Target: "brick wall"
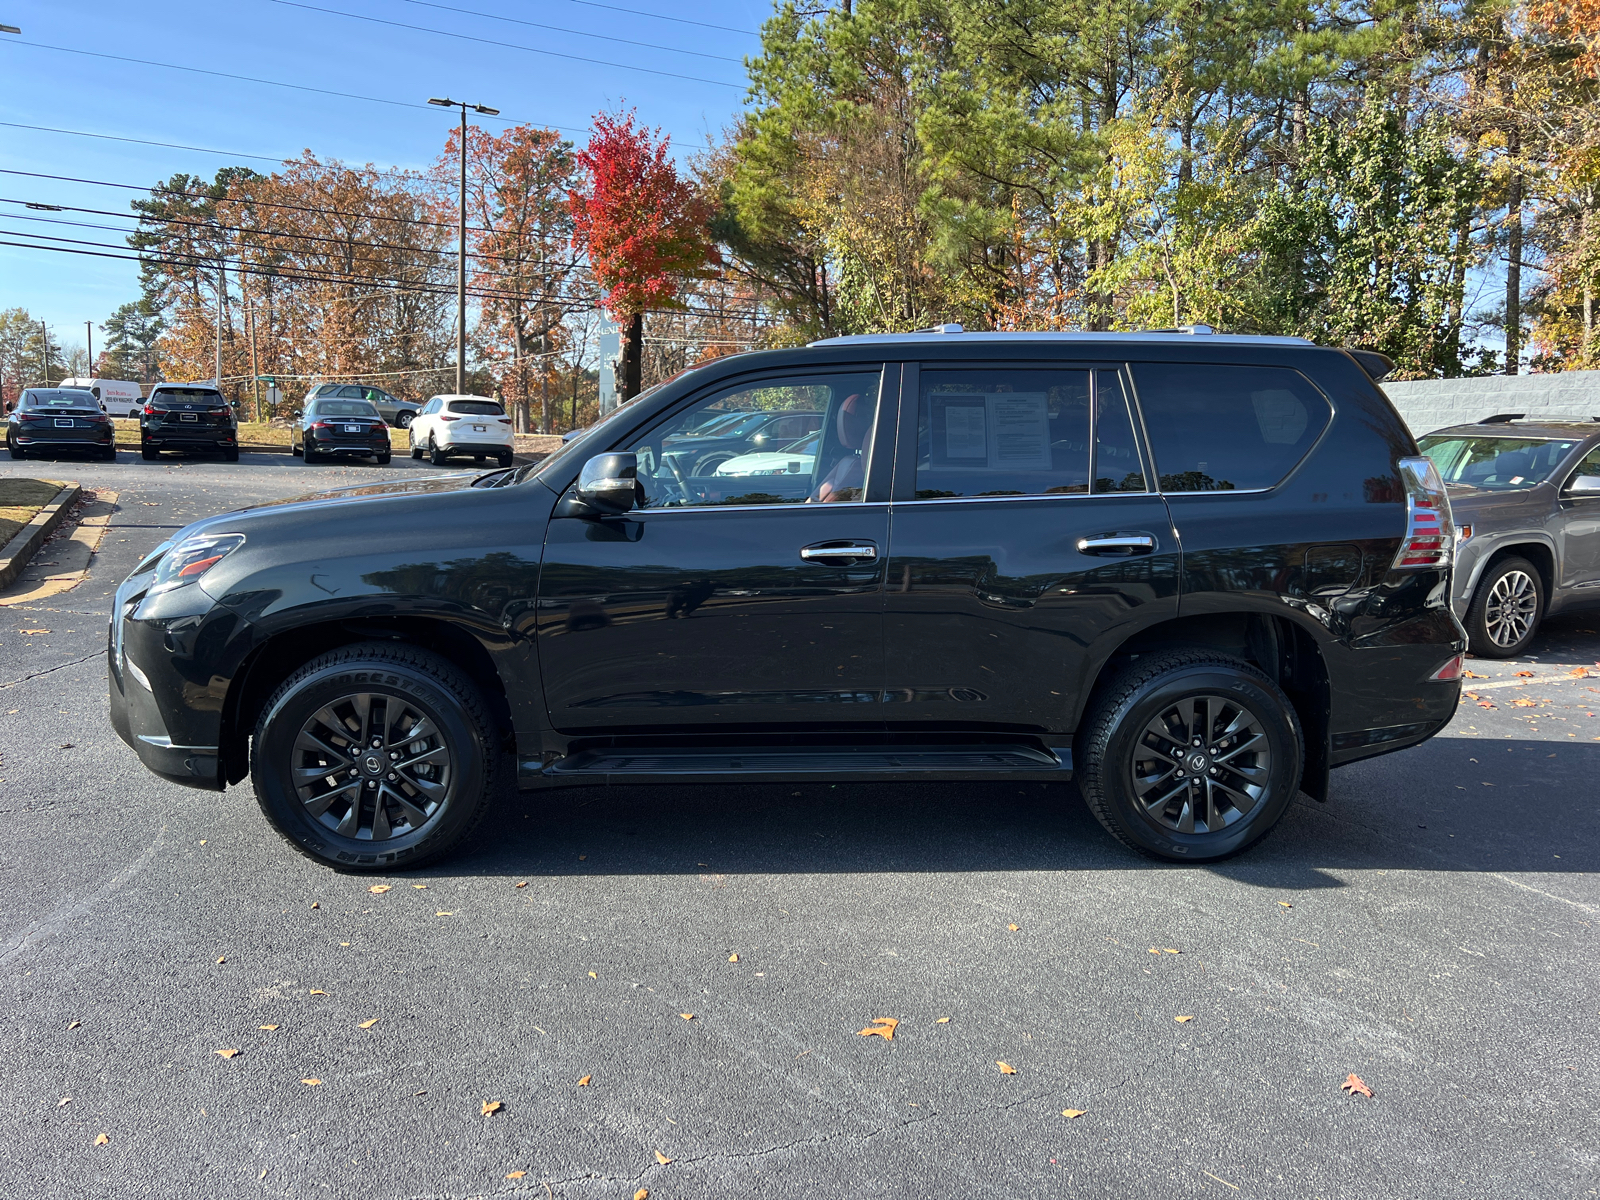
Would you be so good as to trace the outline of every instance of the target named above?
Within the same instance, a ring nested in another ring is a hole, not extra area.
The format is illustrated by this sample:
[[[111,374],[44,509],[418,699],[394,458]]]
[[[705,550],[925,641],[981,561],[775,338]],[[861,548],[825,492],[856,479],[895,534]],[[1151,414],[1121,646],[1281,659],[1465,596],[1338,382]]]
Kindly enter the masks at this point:
[[[1475,422],[1495,413],[1524,413],[1530,419],[1588,419],[1600,416],[1600,370],[1516,376],[1494,376],[1457,379],[1392,382],[1381,385],[1416,437],[1445,426]]]

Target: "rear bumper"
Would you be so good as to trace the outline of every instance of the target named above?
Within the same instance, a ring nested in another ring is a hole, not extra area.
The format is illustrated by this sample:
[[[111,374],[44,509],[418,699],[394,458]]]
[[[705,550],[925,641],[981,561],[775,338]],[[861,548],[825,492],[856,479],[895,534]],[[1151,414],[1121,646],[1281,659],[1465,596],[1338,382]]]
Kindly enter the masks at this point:
[[[479,442],[463,440],[458,440],[440,446],[441,452],[450,455],[487,455],[513,451],[515,445],[508,441],[491,441]]]
[[[305,443],[314,453],[325,454],[341,454],[367,456],[376,456],[391,454],[391,443],[386,439],[379,441],[337,441],[312,438]]]
[[[17,435],[14,440],[17,446],[32,449],[104,449],[114,444],[114,434],[108,433],[100,436],[90,437],[38,437]]]

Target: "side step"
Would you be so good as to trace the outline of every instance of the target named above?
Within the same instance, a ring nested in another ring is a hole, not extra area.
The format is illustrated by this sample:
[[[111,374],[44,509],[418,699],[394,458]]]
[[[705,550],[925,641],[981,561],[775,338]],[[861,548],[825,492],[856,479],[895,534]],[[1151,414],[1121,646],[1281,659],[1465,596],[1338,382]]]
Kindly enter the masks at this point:
[[[861,778],[888,779],[959,779],[1028,778],[1059,781],[1072,778],[1071,750],[1065,747],[1050,750],[1022,745],[970,745],[941,747],[907,746],[805,746],[714,748],[702,747],[611,747],[577,752],[540,769],[539,764],[524,761],[520,775],[538,774],[541,783],[563,782],[584,784],[719,781],[855,780]]]

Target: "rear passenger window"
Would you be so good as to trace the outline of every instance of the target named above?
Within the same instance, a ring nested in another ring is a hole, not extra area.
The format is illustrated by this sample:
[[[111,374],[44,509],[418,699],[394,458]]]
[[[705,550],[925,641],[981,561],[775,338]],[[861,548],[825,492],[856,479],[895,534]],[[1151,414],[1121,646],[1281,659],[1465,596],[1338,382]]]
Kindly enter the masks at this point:
[[[1277,485],[1297,465],[1328,424],[1332,413],[1326,400],[1301,374],[1289,368],[1203,364],[1141,364],[1131,367],[1162,492],[1194,492],[1268,488]]]
[[[1090,476],[1090,372],[1086,370],[979,368],[922,370],[915,493],[917,499],[933,499],[1089,493]]]

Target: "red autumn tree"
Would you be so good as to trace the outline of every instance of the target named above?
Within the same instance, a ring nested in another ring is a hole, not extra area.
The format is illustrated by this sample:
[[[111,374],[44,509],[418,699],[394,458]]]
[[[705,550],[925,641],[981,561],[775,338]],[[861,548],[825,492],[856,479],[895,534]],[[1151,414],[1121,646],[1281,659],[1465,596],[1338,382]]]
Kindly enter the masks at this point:
[[[708,233],[710,207],[679,174],[668,156],[670,138],[636,125],[633,112],[597,115],[587,146],[574,155],[584,174],[585,190],[571,192],[574,244],[586,252],[594,279],[604,293],[603,305],[622,328],[622,400],[630,399],[640,391],[643,315],[650,308],[681,307],[678,295],[686,281],[702,276],[716,255]]]

